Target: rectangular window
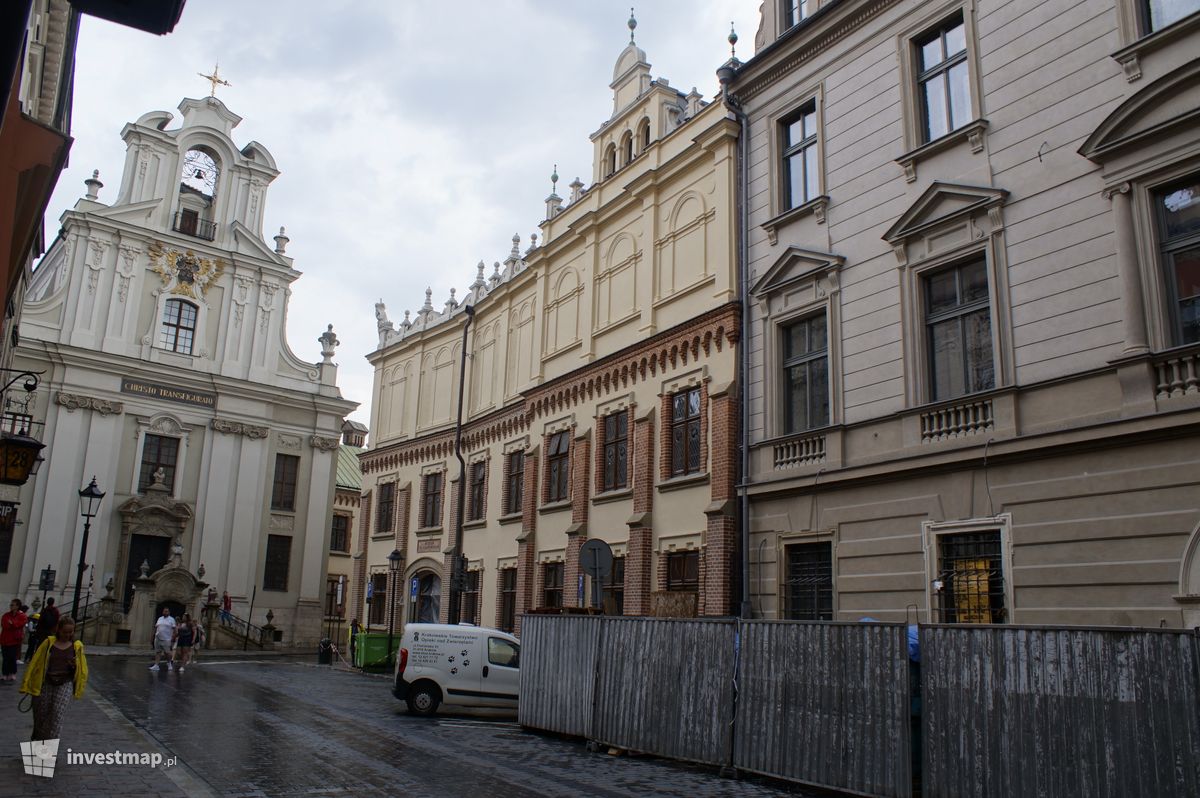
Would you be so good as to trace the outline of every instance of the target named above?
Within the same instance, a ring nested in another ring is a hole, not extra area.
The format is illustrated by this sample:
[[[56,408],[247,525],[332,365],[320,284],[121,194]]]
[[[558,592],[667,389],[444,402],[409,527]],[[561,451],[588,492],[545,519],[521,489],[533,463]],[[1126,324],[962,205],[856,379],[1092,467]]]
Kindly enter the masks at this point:
[[[1159,194],[1158,199],[1160,224],[1162,260],[1167,273],[1165,281],[1168,287],[1169,316],[1173,327],[1172,336],[1174,345],[1184,345],[1200,342],[1200,176],[1193,176],[1183,183]]]
[[[464,585],[460,600],[460,622],[478,625],[479,621],[477,612],[479,596],[480,571],[467,571],[464,575]]]
[[[277,454],[275,464],[271,505],[271,510],[290,511],[295,511],[297,480],[299,461],[299,456],[283,454]]]
[[[479,461],[471,464],[469,489],[468,510],[465,520],[472,521],[482,520],[485,515],[485,491],[487,471],[487,461]]]
[[[785,586],[786,618],[791,620],[824,621],[833,619],[832,543],[827,542],[787,545],[786,550],[786,582]]]
[[[325,617],[342,617],[341,603],[339,600],[341,577],[337,575],[327,576],[327,587],[325,599]]]
[[[148,487],[155,483],[155,473],[162,468],[162,484],[173,492],[180,440],[176,438],[150,434],[146,434],[144,438],[138,488],[138,493],[145,493]]]
[[[999,529],[989,531],[946,534],[939,535],[937,541],[938,575],[934,585],[941,623],[1004,623],[1006,618],[1005,589]]]
[[[815,102],[809,102],[800,112],[783,122],[783,162],[784,210],[803,205],[820,195],[819,182],[817,115]]]
[[[515,627],[515,618],[517,583],[517,568],[507,568],[500,571],[500,609],[499,628],[504,631],[512,631]]]
[[[628,411],[623,410],[604,417],[604,435],[603,490],[608,491],[626,488],[628,483]]]
[[[602,605],[605,615],[623,615],[625,557],[614,557],[612,564],[612,568],[608,577],[602,585]]]
[[[785,433],[796,433],[829,425],[828,347],[826,317],[822,314],[789,325],[783,332],[784,412]]]
[[[264,569],[263,586],[264,590],[279,591],[287,591],[292,540],[291,536],[277,535],[268,535]]]
[[[443,475],[441,472],[426,474],[423,480],[423,489],[421,523],[422,528],[433,528],[441,525],[442,492]]]
[[[330,543],[330,551],[344,553],[349,552],[350,542],[350,518],[344,515],[336,514],[332,518],[331,536]]]
[[[550,438],[547,451],[547,502],[565,501],[569,496],[569,431],[565,430],[554,434]]]
[[[386,610],[387,606],[387,587],[388,573],[377,573],[370,576],[370,607],[368,615],[368,625],[377,626],[386,624],[387,620]]]
[[[985,261],[977,261],[934,273],[925,278],[925,312],[929,353],[928,357],[932,400],[939,401],[994,388],[994,375],[987,270]]]
[[[701,471],[700,445],[701,434],[700,425],[700,389],[696,387],[674,394],[672,400],[671,441],[672,477]]]
[[[197,318],[197,306],[182,300],[170,299],[165,304],[159,342],[160,348],[188,355],[192,354]]]
[[[542,606],[546,608],[561,608],[563,604],[563,583],[565,567],[563,563],[544,563],[543,568],[543,599]]]
[[[1200,0],[1143,0],[1142,13],[1144,17],[1144,26],[1147,34],[1160,30],[1200,10]]]
[[[967,53],[966,30],[961,16],[957,16],[929,34],[915,42],[917,50],[917,78],[920,101],[923,142],[933,141],[969,123],[972,115]]]
[[[524,452],[519,451],[508,454],[507,483],[505,487],[505,514],[513,514],[522,512],[524,466],[525,456]]]
[[[666,555],[667,579],[667,591],[698,591],[699,583],[698,575],[699,557],[697,551],[685,551],[683,552],[673,552]]]
[[[392,534],[394,527],[395,487],[395,483],[390,482],[378,484],[378,501],[376,511],[376,524],[375,535]]]
[[[785,30],[798,24],[809,16],[810,12],[810,0],[782,0],[784,25],[781,28]]]

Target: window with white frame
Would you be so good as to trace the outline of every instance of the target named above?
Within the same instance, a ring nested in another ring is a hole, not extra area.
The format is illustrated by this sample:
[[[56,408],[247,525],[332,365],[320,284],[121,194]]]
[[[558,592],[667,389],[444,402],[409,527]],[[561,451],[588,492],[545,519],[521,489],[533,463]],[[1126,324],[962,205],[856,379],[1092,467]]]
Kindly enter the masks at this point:
[[[818,121],[815,99],[803,106],[796,114],[783,120],[782,125],[783,206],[784,210],[801,206],[820,196],[819,180]]]
[[[166,301],[160,328],[159,346],[163,349],[188,355],[192,355],[197,324],[198,310],[197,306],[184,300],[172,299]]]
[[[1159,221],[1160,251],[1164,270],[1171,338],[1173,345],[1200,343],[1200,175],[1194,175],[1158,193],[1155,197]]]
[[[828,342],[826,316],[824,312],[792,323],[783,328],[782,358],[784,403],[784,434],[800,432],[828,425],[830,400],[828,364]]]
[[[959,14],[923,36],[915,40],[918,97],[920,101],[922,142],[932,141],[964,126],[972,120],[972,108],[967,46],[967,34],[962,15]]]
[[[1008,605],[1001,531],[997,528],[944,533],[936,535],[935,552],[937,572],[933,582],[934,610],[937,621],[945,623],[1005,623],[1008,619]]]
[[[1141,18],[1144,34],[1148,34],[1162,29],[1200,10],[1200,0],[1139,0]]]
[[[789,544],[785,547],[784,602],[785,618],[791,620],[820,621],[833,619],[833,569],[832,542],[822,542]]]
[[[176,467],[178,462],[180,440],[178,438],[147,433],[144,437],[138,485],[138,493],[144,493],[155,481],[155,476],[161,468],[163,476],[162,484],[170,490],[174,489]]]
[[[783,29],[785,30],[798,24],[809,16],[812,10],[816,5],[816,0],[782,0]]]
[[[995,381],[987,268],[985,260],[981,259],[929,273],[923,278],[930,395],[931,401],[940,401],[993,388]]]

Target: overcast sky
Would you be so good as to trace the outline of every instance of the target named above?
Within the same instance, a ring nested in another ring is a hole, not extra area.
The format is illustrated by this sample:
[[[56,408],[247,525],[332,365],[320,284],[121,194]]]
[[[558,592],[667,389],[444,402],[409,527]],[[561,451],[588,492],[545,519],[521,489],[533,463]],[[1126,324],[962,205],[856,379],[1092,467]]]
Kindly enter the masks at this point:
[[[454,285],[462,296],[480,259],[489,265],[508,256],[513,233],[521,234],[523,249],[542,218],[553,166],[557,162],[561,197],[574,177],[591,182],[593,148],[587,136],[612,114],[611,69],[628,40],[626,0],[470,0],[463,2],[288,0],[190,0],[174,32],[162,38],[84,16],[78,45],[70,163],[48,208],[47,233],[53,237],[59,215],[84,194],[83,180],[99,168],[104,202],[114,201],[124,160],[120,129],[149,110],[175,111],[182,98],[207,96],[210,84],[196,75],[220,63],[220,74],[233,84],[216,95],[244,121],[232,132],[239,147],[255,139],[272,152],[281,172],[267,193],[265,239],[285,225],[291,241],[287,251],[303,275],[293,286],[288,323],[289,344],[303,360],[319,361],[317,337],[331,322],[341,342],[336,358],[342,395],[362,405],[352,417],[368,424],[372,371],[364,357],[377,346],[374,303],[382,297],[393,321],[420,307],[428,284],[439,309]],[[715,69],[729,56],[729,22],[736,22],[741,59],[751,56],[760,0],[650,0],[637,6],[637,44],[646,51],[653,73],[686,92],[694,85],[708,99],[718,92]]]

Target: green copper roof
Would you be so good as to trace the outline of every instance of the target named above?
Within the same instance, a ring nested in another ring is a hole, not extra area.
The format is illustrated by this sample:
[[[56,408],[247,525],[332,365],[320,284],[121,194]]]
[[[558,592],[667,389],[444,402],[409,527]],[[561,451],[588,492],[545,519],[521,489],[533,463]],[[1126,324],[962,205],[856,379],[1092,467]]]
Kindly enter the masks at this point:
[[[362,483],[362,475],[358,455],[366,450],[364,448],[341,445],[338,451],[338,461],[336,475],[336,487],[357,491],[361,491]]]

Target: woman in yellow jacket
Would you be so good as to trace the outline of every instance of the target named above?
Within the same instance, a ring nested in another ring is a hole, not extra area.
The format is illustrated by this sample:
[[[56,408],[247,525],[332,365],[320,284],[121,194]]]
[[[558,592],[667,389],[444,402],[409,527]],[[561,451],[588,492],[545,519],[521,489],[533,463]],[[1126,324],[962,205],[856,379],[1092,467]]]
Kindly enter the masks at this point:
[[[33,728],[31,740],[59,739],[66,708],[72,697],[79,699],[84,691],[87,679],[87,665],[82,642],[74,639],[75,622],[65,615],[59,620],[55,633],[41,643],[25,670],[20,692],[32,696]]]

